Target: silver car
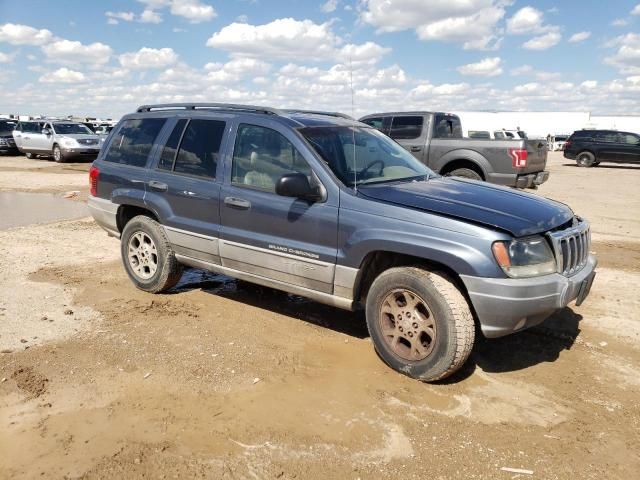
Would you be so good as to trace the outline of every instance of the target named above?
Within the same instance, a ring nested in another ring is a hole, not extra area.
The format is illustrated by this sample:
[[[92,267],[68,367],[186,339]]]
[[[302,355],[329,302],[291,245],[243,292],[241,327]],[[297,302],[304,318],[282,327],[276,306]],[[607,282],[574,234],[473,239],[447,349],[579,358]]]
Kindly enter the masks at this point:
[[[81,123],[69,121],[57,121],[35,120],[33,121],[21,121],[13,132],[13,136],[18,149],[28,157],[43,156],[51,157],[57,162],[63,162],[68,160],[81,158],[91,160],[97,157],[104,139],[94,133]]]

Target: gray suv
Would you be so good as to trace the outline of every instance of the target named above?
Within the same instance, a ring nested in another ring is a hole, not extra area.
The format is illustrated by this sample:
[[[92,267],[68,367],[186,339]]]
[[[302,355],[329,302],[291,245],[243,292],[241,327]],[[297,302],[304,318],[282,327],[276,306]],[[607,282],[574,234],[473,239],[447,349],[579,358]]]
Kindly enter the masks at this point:
[[[104,139],[94,133],[81,123],[69,121],[50,120],[39,120],[37,121],[20,121],[13,132],[13,135],[17,148],[29,158],[40,156],[52,157],[57,162],[62,162],[72,159],[85,159],[92,160],[97,157]]]
[[[403,374],[426,381],[441,379],[457,371],[470,354],[477,329],[487,337],[499,337],[536,325],[557,310],[575,301],[578,306],[589,295],[597,260],[590,252],[590,225],[565,205],[515,190],[463,178],[438,176],[387,136],[371,127],[340,114],[221,104],[173,104],[142,107],[119,122],[90,170],[89,208],[96,222],[112,235],[121,239],[121,254],[125,270],[136,287],[152,293],[165,292],[177,284],[185,267],[201,268],[300,295],[346,310],[365,309],[368,328],[376,351],[387,364]]]

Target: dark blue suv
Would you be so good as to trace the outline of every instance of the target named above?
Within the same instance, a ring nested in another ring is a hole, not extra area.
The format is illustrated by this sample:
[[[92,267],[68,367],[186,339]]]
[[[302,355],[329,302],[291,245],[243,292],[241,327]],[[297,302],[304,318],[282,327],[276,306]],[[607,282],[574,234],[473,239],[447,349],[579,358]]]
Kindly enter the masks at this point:
[[[391,139],[367,125],[340,114],[224,104],[173,104],[140,107],[135,113],[125,116],[111,133],[90,171],[91,193],[88,204],[96,221],[110,234],[120,238],[123,264],[136,287],[154,293],[169,290],[179,281],[184,266],[205,269],[304,296],[347,310],[365,308],[367,323],[376,351],[388,365],[405,375],[428,381],[444,378],[458,369],[470,355],[477,327],[486,337],[498,337],[538,324],[555,311],[574,301],[579,305],[589,293],[597,260],[590,253],[590,226],[566,206],[529,194],[468,179],[437,176]]]

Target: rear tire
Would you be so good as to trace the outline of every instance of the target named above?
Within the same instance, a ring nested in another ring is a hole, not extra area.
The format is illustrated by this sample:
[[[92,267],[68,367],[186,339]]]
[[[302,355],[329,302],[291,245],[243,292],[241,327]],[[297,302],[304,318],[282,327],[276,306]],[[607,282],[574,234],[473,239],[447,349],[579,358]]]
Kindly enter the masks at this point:
[[[597,164],[595,156],[590,152],[586,151],[578,154],[576,158],[577,165],[580,167],[590,168]]]
[[[471,169],[467,168],[458,168],[452,171],[445,174],[445,176],[450,176],[466,178],[481,181],[483,180],[482,176],[477,172]]]
[[[432,272],[416,267],[401,267],[388,269],[375,279],[369,291],[366,302],[366,320],[370,335],[377,353],[387,365],[400,373],[425,382],[440,380],[454,373],[465,363],[472,349],[475,336],[475,324],[467,301],[449,277],[442,273]]]
[[[160,224],[147,216],[136,216],[127,223],[123,230],[121,238],[121,255],[125,270],[136,287],[149,293],[159,293],[170,289],[178,283],[183,274],[183,267],[176,259],[168,239]]]

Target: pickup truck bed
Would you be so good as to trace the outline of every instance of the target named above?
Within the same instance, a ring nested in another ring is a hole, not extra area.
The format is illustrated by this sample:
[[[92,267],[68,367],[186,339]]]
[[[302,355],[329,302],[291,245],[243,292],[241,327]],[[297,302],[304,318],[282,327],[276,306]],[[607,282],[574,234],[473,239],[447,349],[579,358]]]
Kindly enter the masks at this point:
[[[463,138],[460,119],[455,115],[438,112],[398,112],[370,115],[362,118],[361,121],[375,127],[395,140],[431,169],[443,175],[454,175],[483,180],[496,184],[521,188],[534,188],[546,181],[549,175],[545,170],[547,157],[547,148],[544,140],[522,139],[499,140]]]

